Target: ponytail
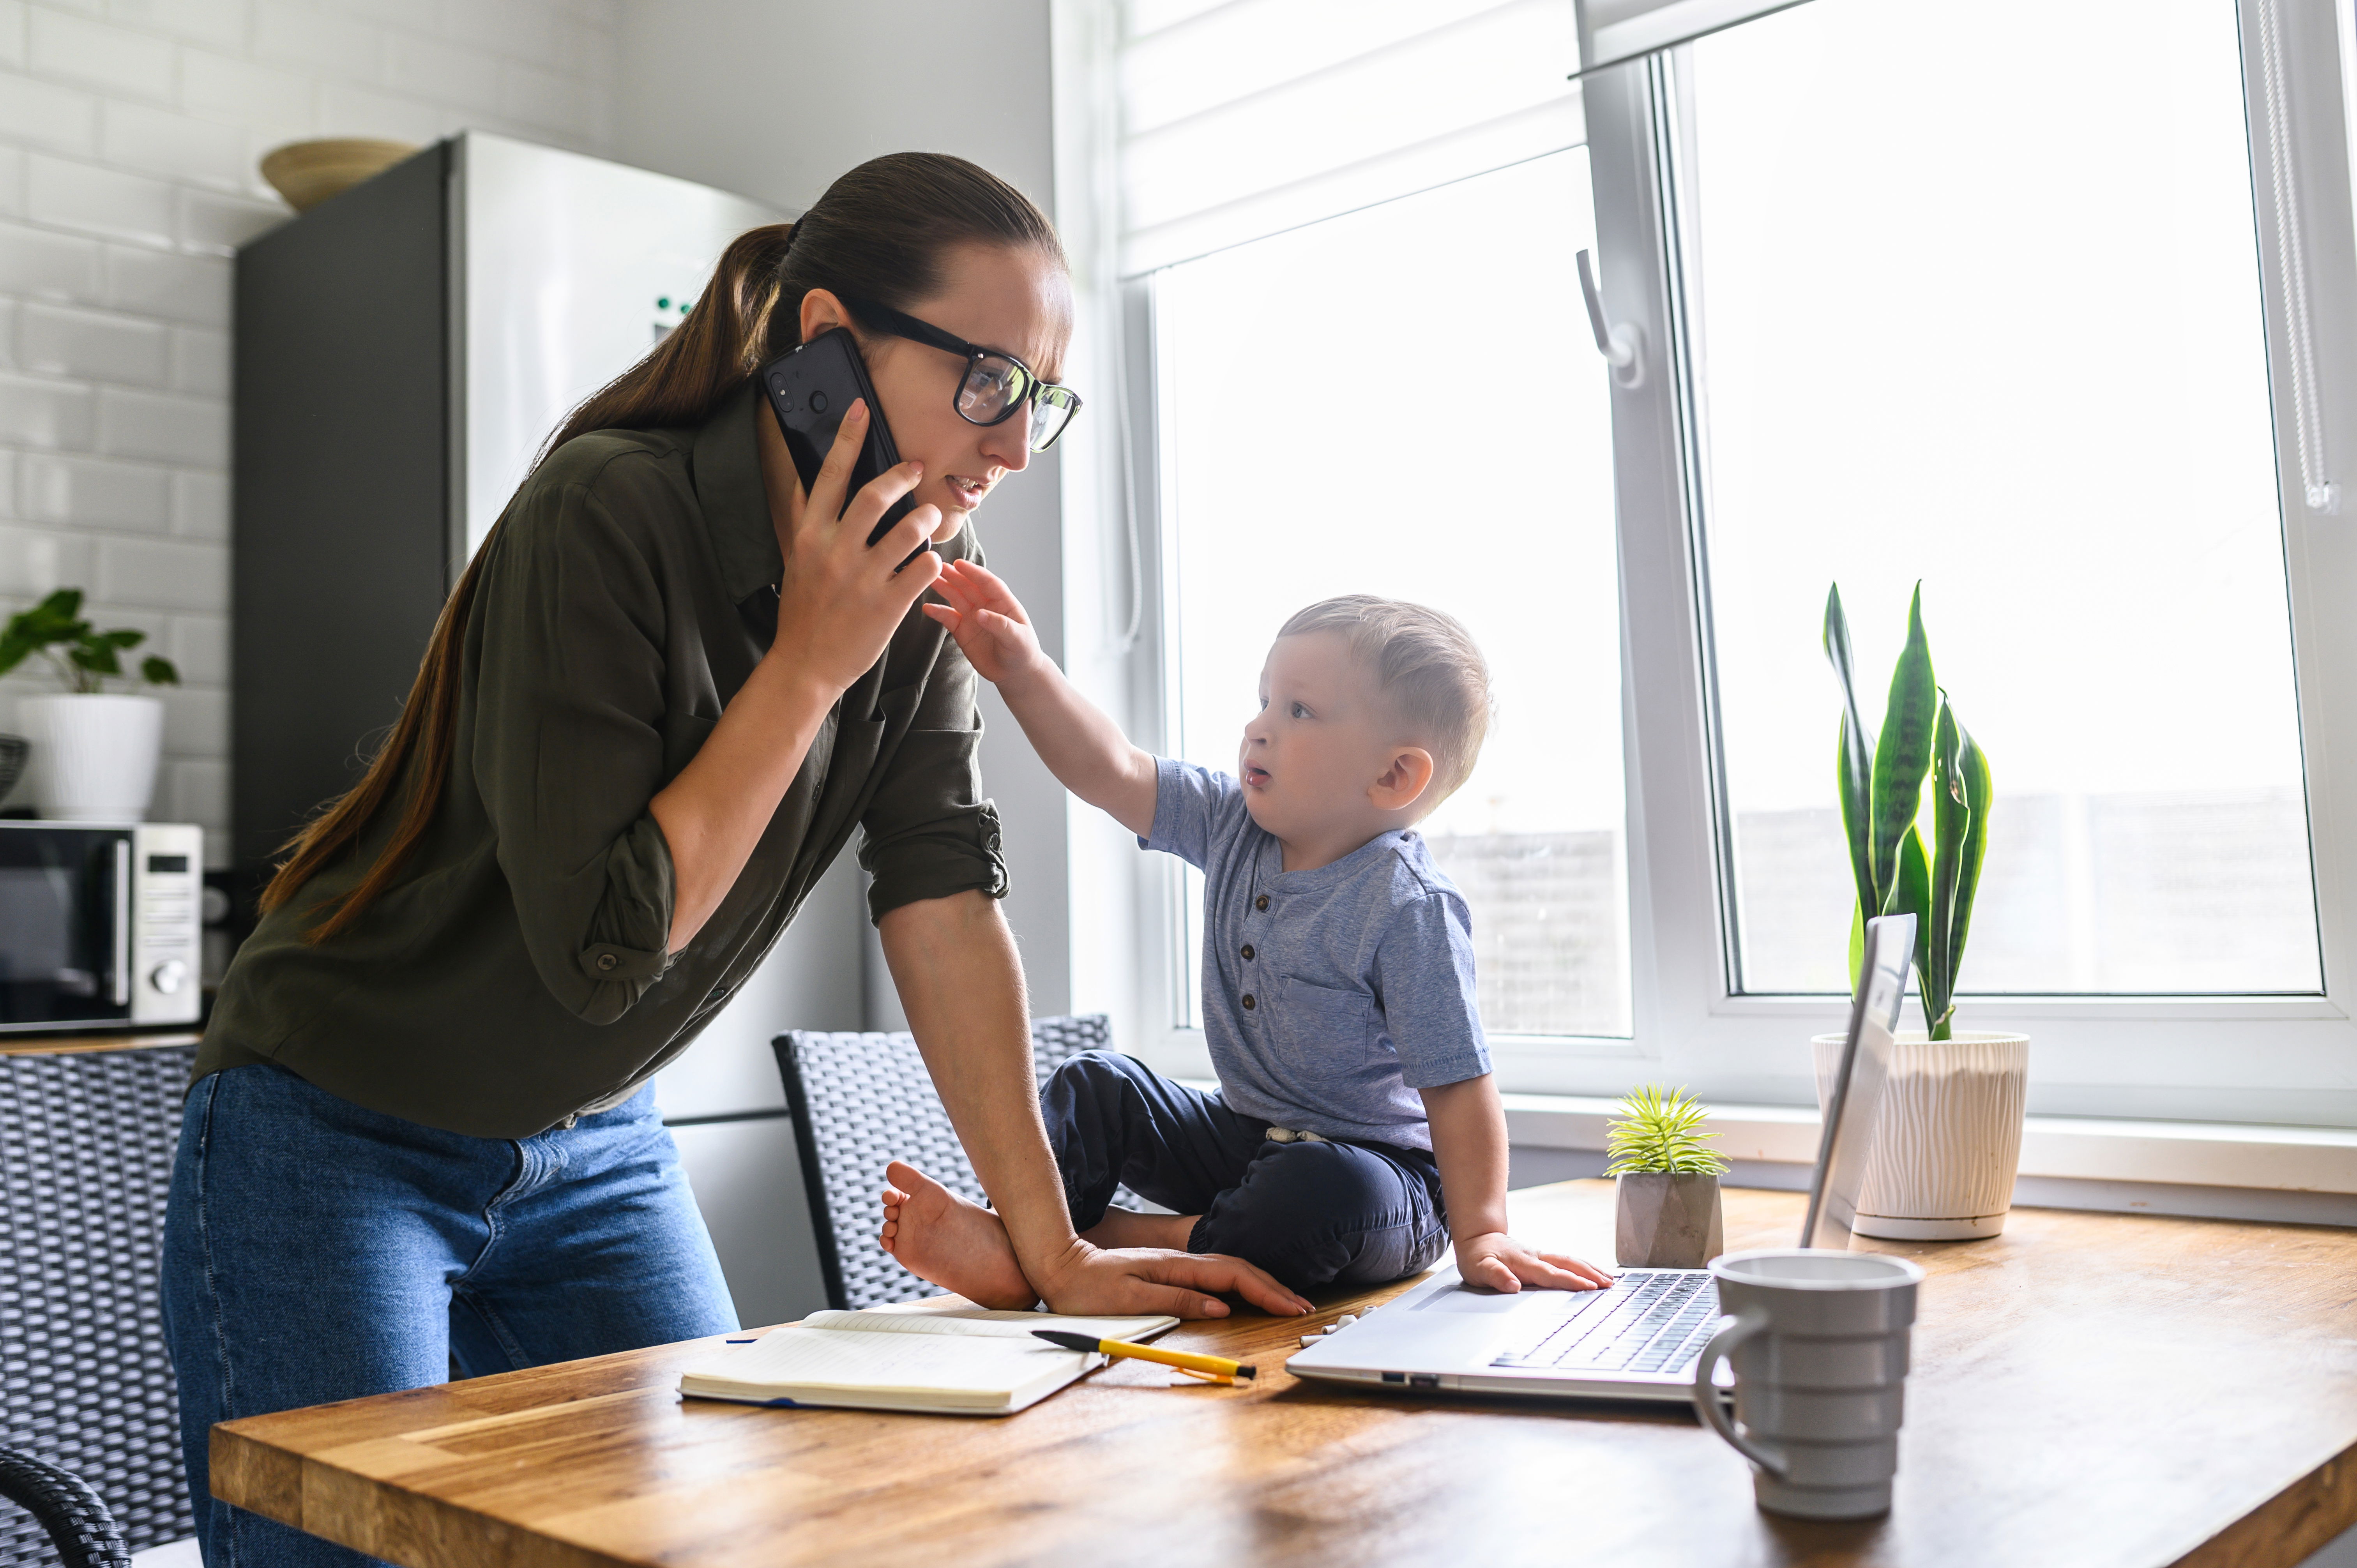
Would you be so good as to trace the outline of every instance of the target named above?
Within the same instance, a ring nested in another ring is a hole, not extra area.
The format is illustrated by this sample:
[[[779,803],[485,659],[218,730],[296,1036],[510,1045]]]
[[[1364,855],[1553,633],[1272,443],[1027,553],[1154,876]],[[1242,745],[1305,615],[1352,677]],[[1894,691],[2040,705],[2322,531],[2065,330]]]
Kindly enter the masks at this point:
[[[898,154],[873,159],[838,178],[798,221],[749,230],[726,248],[707,285],[683,321],[634,366],[577,406],[544,446],[534,466],[576,436],[597,430],[674,428],[702,424],[769,359],[799,344],[801,301],[813,287],[874,299],[899,309],[912,306],[939,291],[946,252],[966,243],[1034,248],[1066,265],[1051,224],[1023,194],[974,164],[942,154]],[[436,622],[402,714],[357,786],[326,808],[283,847],[286,855],[260,897],[265,915],[284,906],[320,870],[348,852],[393,801],[404,774],[414,773],[393,834],[359,886],[328,904],[304,939],[317,943],[346,930],[391,886],[430,829],[447,787],[453,755],[464,635],[490,539],[458,579]]]

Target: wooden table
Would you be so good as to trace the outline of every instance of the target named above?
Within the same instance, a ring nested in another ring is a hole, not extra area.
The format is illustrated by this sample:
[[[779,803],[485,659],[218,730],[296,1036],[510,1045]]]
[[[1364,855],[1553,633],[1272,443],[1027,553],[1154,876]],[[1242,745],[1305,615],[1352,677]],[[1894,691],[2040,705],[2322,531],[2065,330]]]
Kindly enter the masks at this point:
[[[1168,1389],[1158,1369],[1118,1363],[1015,1418],[986,1420],[757,1408],[679,1400],[677,1370],[713,1343],[699,1341],[227,1423],[214,1429],[211,1474],[217,1497],[413,1568],[608,1564],[1105,1564],[1366,1568],[1376,1563],[1884,1564],[2076,1568],[2292,1565],[2357,1520],[2357,1231],[2017,1208],[2001,1239],[1961,1243],[1860,1243],[1925,1265],[1894,1510],[1878,1522],[1811,1524],[1759,1513],[1742,1459],[1679,1409],[1351,1394],[1280,1372],[1300,1326],[1254,1316],[1182,1327],[1166,1341],[1257,1360],[1257,1385]],[[1513,1195],[1516,1232],[1609,1260],[1612,1188],[1587,1180]],[[1729,1248],[1790,1244],[1799,1227],[1799,1196],[1741,1189],[1726,1195]],[[1383,1299],[1393,1288],[1334,1300],[1334,1307]]]

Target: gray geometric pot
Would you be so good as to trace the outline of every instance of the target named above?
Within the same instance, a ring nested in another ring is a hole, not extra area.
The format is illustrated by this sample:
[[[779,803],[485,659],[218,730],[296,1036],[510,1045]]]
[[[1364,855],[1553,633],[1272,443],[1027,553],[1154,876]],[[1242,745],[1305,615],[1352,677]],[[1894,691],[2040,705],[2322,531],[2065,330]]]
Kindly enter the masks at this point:
[[[1723,1220],[1717,1175],[1651,1172],[1626,1174],[1617,1177],[1616,1257],[1621,1267],[1699,1268],[1724,1252]]]

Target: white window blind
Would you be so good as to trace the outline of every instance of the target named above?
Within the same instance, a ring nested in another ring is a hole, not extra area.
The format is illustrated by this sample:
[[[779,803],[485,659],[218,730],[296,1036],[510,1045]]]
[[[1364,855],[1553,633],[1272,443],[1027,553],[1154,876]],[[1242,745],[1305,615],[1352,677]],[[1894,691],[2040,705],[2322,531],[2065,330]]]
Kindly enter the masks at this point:
[[[1579,0],[1579,22],[1582,70],[1592,71],[1625,62],[1803,3],[1800,0]]]
[[[1583,143],[1578,36],[1574,0],[1122,0],[1114,47],[1118,91],[1119,272],[1126,277]]]

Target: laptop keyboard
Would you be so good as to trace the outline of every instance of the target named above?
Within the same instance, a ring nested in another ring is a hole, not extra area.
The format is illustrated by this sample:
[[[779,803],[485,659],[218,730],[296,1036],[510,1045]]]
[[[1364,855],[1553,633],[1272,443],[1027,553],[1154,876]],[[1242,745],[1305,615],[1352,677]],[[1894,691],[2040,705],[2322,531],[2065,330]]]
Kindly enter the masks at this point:
[[[1706,1273],[1680,1271],[1629,1273],[1611,1288],[1580,1295],[1569,1315],[1548,1326],[1537,1342],[1494,1358],[1494,1366],[1676,1373],[1690,1370],[1719,1317],[1715,1279]]]

